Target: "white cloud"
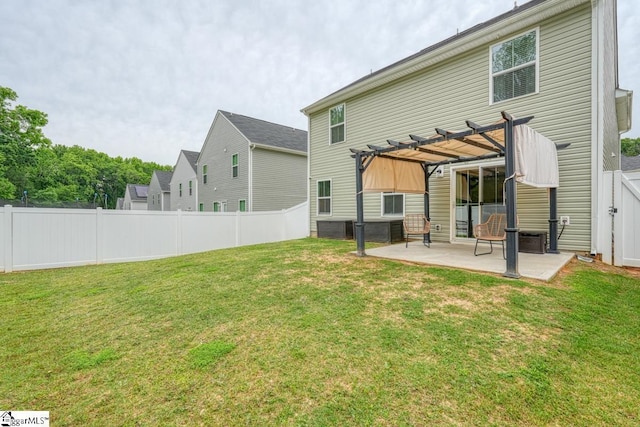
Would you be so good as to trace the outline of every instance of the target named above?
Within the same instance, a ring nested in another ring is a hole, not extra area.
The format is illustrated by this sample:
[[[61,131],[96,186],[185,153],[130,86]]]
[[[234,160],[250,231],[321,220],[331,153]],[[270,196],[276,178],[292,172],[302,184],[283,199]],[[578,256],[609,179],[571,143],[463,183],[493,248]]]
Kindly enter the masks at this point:
[[[453,0],[448,2],[337,0],[306,2],[291,0],[189,0],[87,1],[57,0],[3,0],[0,4],[0,16],[7,17],[0,28],[0,85],[11,87],[20,95],[19,103],[48,113],[50,122],[44,132],[56,143],[83,146],[116,155],[173,164],[181,148],[199,151],[217,108],[306,129],[307,120],[298,110],[361,77],[512,8],[513,0]],[[634,89],[640,81],[637,64],[639,32],[635,23],[638,13],[633,0],[619,0],[620,83],[623,88]],[[636,129],[626,136],[638,136]]]

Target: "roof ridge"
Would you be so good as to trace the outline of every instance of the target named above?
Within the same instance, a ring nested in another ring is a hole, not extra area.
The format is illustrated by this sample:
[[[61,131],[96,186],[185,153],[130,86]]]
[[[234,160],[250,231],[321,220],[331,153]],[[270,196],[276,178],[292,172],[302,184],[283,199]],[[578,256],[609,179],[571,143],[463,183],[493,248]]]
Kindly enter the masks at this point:
[[[236,113],[231,112],[223,110],[218,110],[225,115],[238,116],[244,117],[253,120],[258,121],[269,124],[303,132],[308,132],[305,130],[301,129],[291,126],[277,123],[266,120],[253,117],[242,114]]]

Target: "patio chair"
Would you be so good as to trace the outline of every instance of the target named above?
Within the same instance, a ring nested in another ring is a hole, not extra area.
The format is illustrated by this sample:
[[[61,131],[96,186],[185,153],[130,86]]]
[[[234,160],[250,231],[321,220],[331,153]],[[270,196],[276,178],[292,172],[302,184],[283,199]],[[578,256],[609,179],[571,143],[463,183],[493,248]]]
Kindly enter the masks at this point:
[[[490,254],[494,251],[492,245],[493,241],[502,243],[502,248],[503,258],[506,259],[505,250],[506,231],[505,230],[507,224],[506,221],[506,214],[502,214],[494,213],[489,216],[486,222],[478,224],[474,227],[474,236],[476,240],[474,251],[475,256]],[[481,240],[490,244],[490,252],[477,253],[478,244]]]
[[[430,223],[424,214],[407,214],[404,218],[403,223],[403,227],[406,239],[406,247],[408,247],[409,236],[417,236],[419,235],[424,237],[426,234],[430,233]],[[430,243],[423,240],[425,246],[430,247]]]

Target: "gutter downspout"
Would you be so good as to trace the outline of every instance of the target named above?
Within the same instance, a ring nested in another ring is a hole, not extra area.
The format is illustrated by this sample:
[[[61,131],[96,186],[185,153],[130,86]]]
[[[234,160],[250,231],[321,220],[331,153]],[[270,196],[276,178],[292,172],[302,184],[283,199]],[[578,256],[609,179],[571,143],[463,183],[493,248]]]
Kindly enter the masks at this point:
[[[253,151],[257,146],[254,144],[249,144],[248,161],[248,196],[247,194],[248,199],[247,203],[248,205],[246,208],[247,212],[253,212]]]
[[[601,122],[603,117],[603,104],[598,101],[602,98],[604,82],[601,79],[604,64],[601,57],[601,47],[603,42],[602,25],[600,17],[600,8],[598,0],[592,0],[592,71],[591,76],[592,94],[591,111],[592,109],[591,128],[591,193],[590,226],[591,254],[596,254],[600,245],[599,238],[599,214],[600,198],[602,194],[603,186],[603,182],[602,175],[604,170],[603,161],[603,146],[604,142],[603,127]]]

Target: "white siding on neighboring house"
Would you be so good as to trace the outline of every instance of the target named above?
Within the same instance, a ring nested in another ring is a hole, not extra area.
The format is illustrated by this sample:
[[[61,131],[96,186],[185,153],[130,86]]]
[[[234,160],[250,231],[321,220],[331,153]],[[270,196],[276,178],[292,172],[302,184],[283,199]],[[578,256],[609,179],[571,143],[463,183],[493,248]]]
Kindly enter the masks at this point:
[[[197,211],[198,196],[196,172],[189,160],[188,155],[195,155],[196,158],[198,153],[182,150],[175,165],[170,185],[170,194],[171,210]],[[192,190],[190,195],[189,188],[190,181]]]
[[[558,144],[571,143],[570,147],[558,153],[561,186],[558,190],[558,214],[571,216],[571,225],[563,233],[558,247],[567,250],[587,250],[591,249],[592,121],[592,8],[591,2],[578,0],[569,2],[548,0],[509,17],[508,22],[497,22],[479,31],[452,41],[408,63],[416,65],[401,76],[392,78],[374,77],[385,83],[367,85],[366,80],[317,102],[306,109],[310,125],[310,228],[315,232],[317,216],[317,181],[330,179],[332,183],[332,217],[355,218],[355,162],[350,156],[349,148],[367,150],[367,144],[384,146],[387,139],[407,142],[409,134],[432,137],[436,127],[452,131],[466,129],[465,119],[485,126],[501,119],[500,111],[506,111],[515,117],[536,116],[529,125]],[[532,30],[538,30],[538,60],[539,84],[535,93],[495,103],[490,103],[490,47]],[[443,177],[430,179],[431,223],[443,225],[441,231],[432,230],[433,240],[450,241],[454,233],[452,227],[456,196],[451,194],[451,168],[447,166]],[[520,229],[547,229],[549,214],[547,190],[517,185]],[[610,129],[613,88],[611,79],[615,62],[611,54],[606,56],[606,97],[601,98],[608,119],[599,121],[606,147],[614,147],[617,139]],[[346,142],[330,144],[329,108],[345,103]],[[378,193],[364,193],[365,218],[380,218],[382,199]],[[406,212],[422,212],[423,196],[408,194],[405,200]],[[456,168],[471,167],[471,164],[457,164]],[[604,3],[610,8],[610,2],[597,1],[599,8]],[[391,75],[393,68],[380,75]]]
[[[253,211],[260,211],[284,209],[303,203],[307,198],[306,189],[307,157],[301,153],[290,153],[260,148],[254,148],[251,152],[252,160],[253,180],[252,191]]]
[[[205,211],[213,211],[213,203],[218,202],[225,205],[228,212],[236,212],[239,200],[249,200],[248,183],[249,176],[248,169],[249,147],[248,142],[222,114],[217,114],[211,127],[201,151],[198,174],[199,186],[199,200]],[[235,154],[238,158],[237,177],[233,177],[232,160]],[[207,165],[207,184],[203,183],[201,166]]]
[[[170,204],[170,179],[173,172],[167,171],[154,171],[149,186],[147,201],[147,209],[153,211],[169,211],[171,207]]]

